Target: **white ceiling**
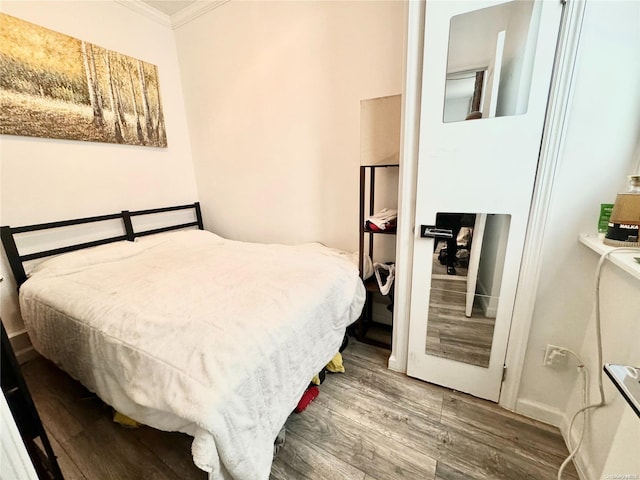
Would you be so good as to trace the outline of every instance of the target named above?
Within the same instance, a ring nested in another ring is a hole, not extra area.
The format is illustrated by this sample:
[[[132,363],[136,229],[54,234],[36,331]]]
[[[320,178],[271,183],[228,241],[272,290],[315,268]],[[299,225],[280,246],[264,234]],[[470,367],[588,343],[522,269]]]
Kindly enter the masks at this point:
[[[116,2],[163,25],[174,29],[188,23],[196,18],[229,2],[231,0],[113,0]]]
[[[143,0],[146,4],[156,9],[165,14],[170,16],[176,13],[190,5],[197,2],[193,0]]]

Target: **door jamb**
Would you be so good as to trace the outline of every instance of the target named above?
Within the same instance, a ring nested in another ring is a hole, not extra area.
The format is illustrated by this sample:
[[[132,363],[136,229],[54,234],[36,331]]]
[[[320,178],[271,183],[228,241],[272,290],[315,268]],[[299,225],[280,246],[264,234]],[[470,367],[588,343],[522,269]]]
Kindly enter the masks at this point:
[[[396,267],[392,343],[392,352],[388,362],[389,369],[406,373],[409,338],[409,318],[410,308],[416,190],[417,167],[418,161],[422,75],[424,34],[425,2],[419,1],[406,1],[406,19],[404,57],[403,93],[399,176],[398,197],[398,213],[396,243]]]
[[[535,183],[519,278],[506,353],[505,364],[508,371],[503,383],[500,395],[499,404],[506,409],[515,410],[527,351],[527,346],[540,278],[543,253],[543,240],[545,236],[556,172],[564,149],[565,134],[568,127],[568,116],[572,103],[574,88],[574,77],[586,4],[586,0],[573,0],[565,3],[561,22],[555,61]]]

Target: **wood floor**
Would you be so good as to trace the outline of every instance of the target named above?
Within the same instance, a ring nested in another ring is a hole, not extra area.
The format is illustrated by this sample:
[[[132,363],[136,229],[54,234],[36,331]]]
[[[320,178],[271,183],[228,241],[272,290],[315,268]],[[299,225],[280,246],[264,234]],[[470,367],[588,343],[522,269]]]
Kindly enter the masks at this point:
[[[486,368],[489,364],[495,319],[486,317],[476,299],[473,306],[471,317],[465,317],[467,278],[468,270],[465,264],[456,265],[457,275],[447,275],[447,265],[442,265],[438,259],[439,251],[446,246],[446,242],[440,242],[436,247],[432,259],[432,277],[427,329],[427,337],[425,341],[425,353]]]
[[[428,354],[483,367],[488,367],[490,358],[495,319],[486,317],[477,302],[475,301],[470,318],[465,316],[466,299],[466,277],[445,275],[432,275],[429,309],[425,350]]]
[[[346,374],[329,374],[320,389],[320,396],[301,414],[293,414],[288,421],[286,442],[273,464],[271,480],[297,479],[356,480],[414,479],[427,480],[532,480],[553,479],[567,452],[558,430],[503,410],[494,404],[413,379],[386,369],[388,351],[352,340],[344,354]],[[106,480],[145,479],[206,479],[206,475],[193,465],[190,452],[191,438],[183,434],[162,432],[148,427],[125,429],[111,421],[111,410],[77,383],[46,360],[39,357],[23,365],[23,372],[44,423],[66,479]],[[565,474],[565,479],[578,479],[572,466]]]

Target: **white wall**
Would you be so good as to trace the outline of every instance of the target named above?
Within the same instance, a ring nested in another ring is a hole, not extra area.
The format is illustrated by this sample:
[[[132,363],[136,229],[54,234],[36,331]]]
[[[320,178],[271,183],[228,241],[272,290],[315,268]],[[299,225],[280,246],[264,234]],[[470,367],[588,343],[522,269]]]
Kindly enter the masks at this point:
[[[486,297],[479,297],[479,300],[487,317],[496,318],[499,300],[509,232],[510,216],[506,215],[487,215],[479,265],[476,292]]]
[[[608,453],[602,476],[609,475],[609,478],[615,478],[615,475],[620,475],[620,472],[640,472],[640,458],[636,455],[630,455],[627,445],[637,445],[640,440],[640,422],[631,407],[626,406],[615,434],[616,442]]]
[[[559,371],[542,366],[543,351],[548,343],[570,348],[579,352],[595,374],[601,367],[595,364],[595,342],[593,332],[593,278],[598,256],[577,242],[578,233],[596,233],[600,203],[612,203],[617,192],[624,187],[627,175],[635,171],[638,163],[636,153],[640,136],[640,44],[640,2],[588,2],[576,72],[575,88],[563,153],[555,177],[547,230],[544,241],[541,277],[537,295],[517,408],[520,412],[563,426],[566,434],[566,422],[578,407],[580,386],[574,367]],[[603,331],[606,362],[639,364],[640,284],[629,275],[606,268],[603,280]],[[637,458],[637,445],[621,444],[614,437],[623,407],[608,385],[609,397],[615,404],[593,414],[594,421],[578,458],[579,463],[589,472],[588,478],[599,478],[608,452],[613,448],[621,448]]]
[[[496,46],[496,40],[498,32],[507,29],[511,5],[507,3],[485,8],[453,17],[450,27],[450,41],[448,46],[447,73],[453,73],[489,67],[493,62]]]
[[[527,108],[537,39],[542,3],[514,2],[509,9],[509,19],[507,23],[507,32],[504,47],[503,60],[500,77],[500,90],[498,95],[496,116],[514,115],[526,113]]]
[[[358,239],[358,186],[360,155],[360,100],[397,94],[402,90],[404,2],[355,2],[297,1],[263,2],[242,1],[228,3],[176,30],[176,34],[195,167],[206,227],[226,237],[254,241],[291,243],[309,241],[320,241],[331,246],[355,251]]]
[[[123,209],[139,209],[191,202],[197,200],[197,194],[184,108],[176,49],[172,31],[112,1],[79,2],[47,1],[39,2],[2,0],[2,12],[59,32],[85,40],[158,66],[169,148],[165,149],[2,135],[0,139],[0,224],[13,226],[117,212]],[[9,333],[19,331],[22,327],[17,307],[15,284],[2,251],[1,275],[6,279],[1,283],[2,295],[0,315]]]

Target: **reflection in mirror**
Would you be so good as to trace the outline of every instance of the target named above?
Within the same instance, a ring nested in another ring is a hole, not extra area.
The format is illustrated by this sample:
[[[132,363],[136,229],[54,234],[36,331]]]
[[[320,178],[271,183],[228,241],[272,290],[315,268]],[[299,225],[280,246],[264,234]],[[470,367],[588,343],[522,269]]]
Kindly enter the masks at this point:
[[[434,239],[434,247],[425,354],[437,356],[482,367],[488,367],[490,359],[495,320],[497,313],[511,215],[500,214],[438,213],[436,219],[436,227],[451,231],[451,240]]]
[[[450,24],[443,122],[455,122],[473,118],[485,118],[523,114],[527,111],[541,8],[541,3],[530,0],[518,0],[452,17]]]
[[[483,96],[485,89],[484,81],[486,77],[486,69],[455,73],[447,76],[445,96],[444,115],[443,119],[445,123],[468,119],[467,118],[472,112],[481,112]]]

